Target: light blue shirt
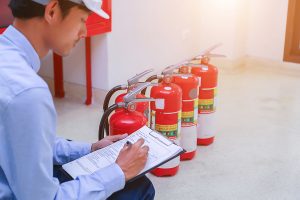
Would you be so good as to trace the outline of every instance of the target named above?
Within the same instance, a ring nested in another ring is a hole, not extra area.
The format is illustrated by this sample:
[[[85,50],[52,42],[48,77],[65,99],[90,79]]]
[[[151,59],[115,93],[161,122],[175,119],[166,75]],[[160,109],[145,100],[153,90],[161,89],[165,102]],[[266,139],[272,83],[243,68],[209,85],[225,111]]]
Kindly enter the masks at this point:
[[[81,176],[71,181],[61,184],[53,176],[53,164],[63,164],[80,157],[90,152],[91,144],[80,143],[76,142],[69,142],[61,138],[56,138],[56,112],[53,103],[52,97],[46,84],[37,74],[40,66],[40,61],[36,52],[24,35],[11,25],[0,37],[0,200],[10,199],[27,200],[46,200],[61,199],[65,200],[78,199],[90,200],[91,199],[106,199],[114,192],[123,188],[125,184],[125,178],[123,172],[117,164],[113,164],[106,168],[100,170],[89,176]]]

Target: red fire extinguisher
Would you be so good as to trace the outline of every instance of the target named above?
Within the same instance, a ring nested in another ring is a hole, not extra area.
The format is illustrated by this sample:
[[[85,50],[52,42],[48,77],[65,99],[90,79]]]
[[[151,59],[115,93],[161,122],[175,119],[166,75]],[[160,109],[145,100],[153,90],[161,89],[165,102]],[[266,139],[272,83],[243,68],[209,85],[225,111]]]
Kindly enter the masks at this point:
[[[181,118],[182,96],[182,91],[180,87],[176,84],[172,83],[173,79],[172,75],[168,73],[164,73],[164,76],[161,82],[157,85],[152,87],[150,93],[150,97],[157,99],[164,99],[160,105],[157,103],[151,102],[150,105],[151,114],[151,118],[150,125],[151,123],[151,128],[156,130],[175,142],[175,143],[180,144],[180,138]],[[176,158],[155,169],[151,173],[157,176],[173,176],[178,172],[179,168],[180,158]]]
[[[200,82],[200,78],[189,73],[189,67],[181,67],[178,74],[173,74],[173,82],[181,87],[182,91],[182,106],[181,125],[181,129],[180,146],[187,151],[179,156],[181,160],[189,160],[193,159],[196,153],[197,145],[197,130],[198,108],[198,97]]]
[[[196,153],[197,145],[197,129],[198,107],[198,95],[200,83],[200,78],[189,73],[189,67],[181,67],[183,64],[188,63],[196,57],[191,58],[193,59],[189,59],[179,63],[179,64],[168,67],[163,71],[166,72],[167,71],[173,76],[172,83],[179,85],[182,90],[182,110],[181,125],[180,142],[180,146],[184,148],[186,151],[185,153],[181,154],[180,159],[183,160],[189,160],[193,159]],[[156,79],[162,80],[163,75],[155,75],[157,76],[152,76],[147,79],[147,81],[152,81]],[[175,73],[177,69],[179,69],[179,73]],[[141,92],[145,95],[145,90]]]
[[[124,97],[124,101],[114,104],[107,109],[102,116],[101,121],[99,126],[98,137],[99,140],[104,138],[105,134],[105,128],[109,125],[110,135],[122,134],[126,133],[130,134],[134,132],[142,127],[147,124],[147,118],[140,112],[136,111],[136,104],[140,102],[146,102],[153,101],[153,99],[147,98],[136,98],[137,94],[143,89],[151,85],[151,83],[146,82],[144,83],[138,83],[135,88],[127,93]],[[111,113],[118,108],[121,108],[121,110],[112,114],[108,125],[107,120]]]
[[[109,91],[105,97],[103,105],[103,111],[105,112],[108,108],[111,97],[118,91],[123,90],[127,90],[126,92],[117,96],[115,100],[115,103],[123,102],[123,99],[126,94],[130,91],[134,89],[139,82],[139,79],[151,72],[153,71],[153,69],[149,69],[139,74],[137,74],[133,77],[127,80],[127,84],[120,85],[116,86]],[[137,103],[136,104],[136,111],[143,113],[145,116],[146,117],[148,118],[149,112],[149,102],[139,102]],[[137,94],[136,98],[145,98],[145,95],[139,94]],[[120,111],[124,109],[120,108],[118,109],[116,109],[116,111]],[[106,130],[107,134],[109,134],[108,129],[107,127]]]
[[[209,145],[214,142],[214,138],[216,133],[215,117],[216,105],[216,101],[218,78],[218,70],[216,66],[209,64],[210,57],[224,57],[224,55],[216,54],[211,54],[210,52],[217,47],[221,45],[219,44],[206,50],[191,63],[187,65],[191,67],[191,73],[201,78],[201,85],[199,91],[198,113],[197,138],[197,145]]]

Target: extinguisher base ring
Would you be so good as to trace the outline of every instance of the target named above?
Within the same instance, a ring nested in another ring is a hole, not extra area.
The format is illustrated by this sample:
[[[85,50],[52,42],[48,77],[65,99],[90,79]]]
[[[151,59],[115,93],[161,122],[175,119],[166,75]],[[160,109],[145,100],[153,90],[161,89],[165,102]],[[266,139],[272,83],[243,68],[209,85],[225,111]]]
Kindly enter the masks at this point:
[[[179,166],[177,166],[173,168],[157,168],[151,171],[152,174],[158,177],[172,176],[176,175],[179,169]]]
[[[191,160],[195,157],[196,153],[196,151],[191,151],[193,152],[187,152],[180,155],[180,160],[183,161]]]
[[[197,138],[197,145],[203,146],[207,146],[213,143],[214,141],[214,137],[210,137],[212,138],[207,138],[203,139]]]

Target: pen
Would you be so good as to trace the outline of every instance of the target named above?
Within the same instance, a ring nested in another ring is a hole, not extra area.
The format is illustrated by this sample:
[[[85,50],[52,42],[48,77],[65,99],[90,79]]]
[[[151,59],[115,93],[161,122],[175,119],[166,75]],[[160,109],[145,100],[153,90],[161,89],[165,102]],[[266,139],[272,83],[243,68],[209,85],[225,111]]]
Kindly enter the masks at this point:
[[[126,145],[129,147],[131,147],[132,143],[130,141],[126,141]]]

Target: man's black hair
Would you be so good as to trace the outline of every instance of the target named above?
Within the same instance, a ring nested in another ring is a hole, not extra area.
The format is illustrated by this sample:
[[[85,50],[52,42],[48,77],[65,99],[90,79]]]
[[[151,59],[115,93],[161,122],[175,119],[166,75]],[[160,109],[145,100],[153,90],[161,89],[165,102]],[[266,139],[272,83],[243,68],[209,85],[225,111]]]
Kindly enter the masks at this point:
[[[43,17],[45,12],[45,6],[37,3],[31,0],[10,0],[9,6],[11,10],[14,17],[17,18],[24,19],[28,19],[36,17]],[[81,9],[88,11],[89,11],[85,6],[81,5],[79,5],[68,0],[58,0],[60,7],[62,11],[63,17],[67,16],[71,8],[77,6]]]

